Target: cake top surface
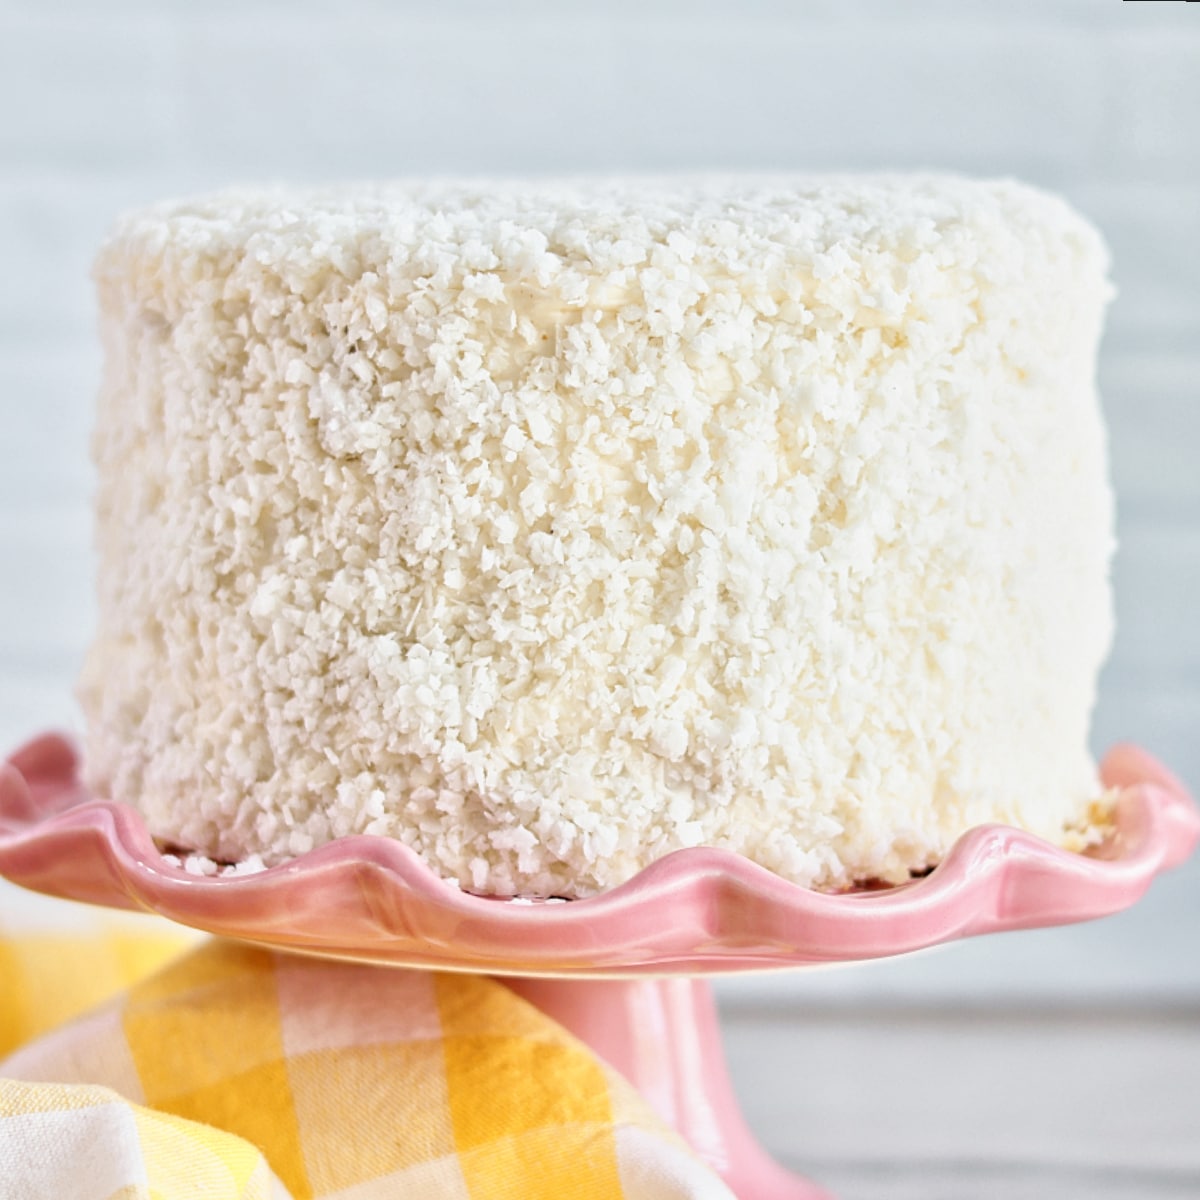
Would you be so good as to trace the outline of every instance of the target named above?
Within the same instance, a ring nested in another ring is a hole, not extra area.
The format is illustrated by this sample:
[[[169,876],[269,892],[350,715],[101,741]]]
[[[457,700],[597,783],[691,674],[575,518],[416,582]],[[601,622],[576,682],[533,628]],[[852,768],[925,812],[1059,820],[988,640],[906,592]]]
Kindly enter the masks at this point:
[[[978,237],[990,228],[1036,227],[1097,247],[1098,233],[1058,197],[1010,180],[975,180],[948,174],[855,176],[733,176],[395,182],[332,187],[232,189],[199,198],[160,204],[128,214],[117,223],[114,240],[188,253],[250,247],[259,254],[325,257],[372,237],[437,257],[439,246],[468,267],[475,247],[480,271],[494,268],[493,252],[504,246],[509,265],[521,265],[543,281],[567,260],[616,269],[645,265],[654,246],[664,262],[687,263],[707,246],[711,260],[739,273],[781,265],[762,251],[771,245],[817,253],[864,244],[894,246],[911,254],[935,248],[954,228],[970,227]]]

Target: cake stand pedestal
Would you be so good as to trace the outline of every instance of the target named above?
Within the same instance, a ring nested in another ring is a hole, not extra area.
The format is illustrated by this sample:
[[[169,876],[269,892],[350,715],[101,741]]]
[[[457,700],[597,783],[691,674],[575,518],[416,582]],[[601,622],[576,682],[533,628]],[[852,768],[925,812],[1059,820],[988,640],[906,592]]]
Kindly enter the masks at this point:
[[[625,1076],[742,1200],[818,1200],[828,1194],[781,1169],[759,1148],[740,1117],[724,1064],[715,1012],[705,975],[722,972],[846,962],[895,955],[976,934],[1070,923],[1114,913],[1136,902],[1157,873],[1184,861],[1200,837],[1200,815],[1180,782],[1142,751],[1125,745],[1110,752],[1102,766],[1104,783],[1119,792],[1111,835],[1085,855],[1069,853],[1007,826],[983,826],[966,833],[932,874],[903,886],[835,895],[807,892],[731,853],[709,849],[679,850],[603,896],[570,902],[489,899],[466,894],[436,878],[418,857],[397,841],[347,837],[266,872],[196,874],[159,850],[131,805],[91,798],[79,779],[75,752],[67,740],[51,734],[30,743],[0,766],[0,875],[36,891],[102,905],[155,912],[200,930],[277,949],[378,965],[466,971],[494,975],[574,1033]]]

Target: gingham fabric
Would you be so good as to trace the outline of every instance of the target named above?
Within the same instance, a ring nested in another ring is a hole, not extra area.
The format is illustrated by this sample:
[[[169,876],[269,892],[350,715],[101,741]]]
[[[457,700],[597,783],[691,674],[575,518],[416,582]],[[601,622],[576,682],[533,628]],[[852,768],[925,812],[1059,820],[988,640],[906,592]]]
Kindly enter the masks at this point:
[[[32,1084],[0,1079],[0,1194],[8,1200],[165,1200],[232,1198],[236,1200],[289,1200],[287,1190],[272,1175],[261,1153],[240,1138],[198,1124],[130,1104],[111,1090],[100,1087]]]
[[[190,1200],[204,1198],[371,1200],[507,1200],[730,1199],[730,1192],[654,1115],[631,1087],[564,1030],[493,979],[474,976],[375,968],[282,955],[216,940],[183,954],[113,999],[23,1046],[0,1064],[0,1194],[7,1200]],[[0,1038],[14,1040],[36,1030],[41,1014],[60,1016],[74,998],[88,1001],[171,952],[173,933],[161,931],[90,938],[72,948],[77,970],[43,939],[0,936]]]
[[[170,928],[141,930],[118,924],[98,926],[92,931],[63,931],[16,934],[6,932],[0,916],[0,1057],[112,996],[181,954],[191,940],[174,933]]]

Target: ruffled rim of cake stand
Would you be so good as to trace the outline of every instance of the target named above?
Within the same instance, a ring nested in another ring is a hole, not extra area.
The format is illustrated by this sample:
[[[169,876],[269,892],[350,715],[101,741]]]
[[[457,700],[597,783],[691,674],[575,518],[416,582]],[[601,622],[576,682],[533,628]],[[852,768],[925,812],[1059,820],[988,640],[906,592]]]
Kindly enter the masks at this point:
[[[282,949],[364,962],[505,974],[558,975],[692,974],[830,963],[896,955],[977,934],[1078,922],[1114,913],[1136,902],[1159,872],[1182,863],[1200,839],[1200,814],[1181,782],[1144,751],[1126,744],[1112,749],[1101,764],[1104,784],[1118,791],[1112,834],[1086,854],[1071,853],[1014,828],[987,824],[965,833],[931,874],[896,887],[827,895],[798,887],[732,852],[708,848],[682,849],[654,863],[623,885],[595,897],[567,902],[504,900],[467,894],[441,880],[407,847],[389,838],[344,837],[284,864],[250,874],[196,875],[163,854],[132,806],[91,798],[79,779],[77,754],[68,739],[50,733],[27,744],[0,767],[0,875],[33,890],[110,907],[150,911],[210,933]]]

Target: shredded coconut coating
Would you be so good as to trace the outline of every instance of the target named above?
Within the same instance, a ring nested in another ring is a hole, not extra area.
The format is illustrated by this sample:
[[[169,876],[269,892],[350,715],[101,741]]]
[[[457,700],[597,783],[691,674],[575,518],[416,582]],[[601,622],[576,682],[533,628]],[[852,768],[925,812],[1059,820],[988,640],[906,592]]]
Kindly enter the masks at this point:
[[[1086,742],[1097,676],[1111,639],[1112,500],[1093,372],[1108,286],[1100,237],[1061,201],[1014,183],[887,177],[396,186],[328,192],[233,193],[130,215],[96,264],[106,362],[97,435],[100,625],[80,683],[91,785],[137,805],[157,838],[214,860],[278,862],[352,832],[400,838],[461,887],[488,894],[581,896],[614,886],[678,847],[725,846],[800,884],[835,890],[865,879],[899,881],[938,860],[967,827],[995,820],[1078,846],[1101,791]]]

